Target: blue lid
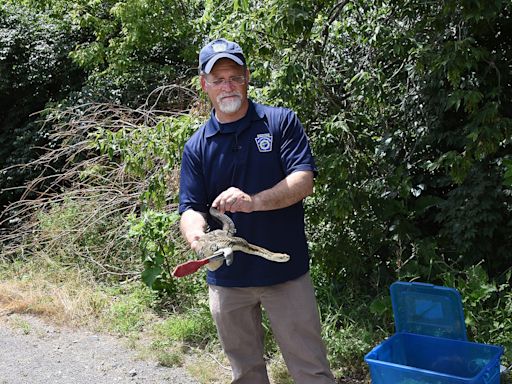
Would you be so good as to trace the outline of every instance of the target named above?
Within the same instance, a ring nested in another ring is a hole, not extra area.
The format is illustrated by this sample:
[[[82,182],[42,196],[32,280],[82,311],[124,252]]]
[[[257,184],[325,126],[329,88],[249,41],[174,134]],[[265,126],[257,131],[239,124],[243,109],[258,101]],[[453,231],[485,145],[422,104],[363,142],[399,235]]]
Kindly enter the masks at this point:
[[[392,304],[395,321],[396,332],[403,332],[461,340],[467,341],[465,324],[461,298],[459,292],[455,289],[431,284],[402,282],[397,281],[390,286]]]

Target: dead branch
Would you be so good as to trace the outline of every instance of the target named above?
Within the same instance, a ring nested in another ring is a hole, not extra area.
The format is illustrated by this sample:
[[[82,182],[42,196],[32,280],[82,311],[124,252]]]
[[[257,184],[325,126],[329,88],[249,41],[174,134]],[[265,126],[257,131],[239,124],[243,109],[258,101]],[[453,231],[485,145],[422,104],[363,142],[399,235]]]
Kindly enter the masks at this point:
[[[149,187],[149,178],[136,177],[126,172],[126,165],[107,155],[99,152],[91,143],[91,139],[102,132],[107,131],[150,129],[165,118],[189,113],[198,102],[198,98],[194,91],[177,85],[156,88],[141,107],[134,109],[124,106],[102,103],[88,103],[61,110],[46,111],[45,124],[52,127],[49,137],[50,145],[40,149],[43,153],[39,158],[27,164],[21,164],[16,167],[28,167],[40,170],[38,176],[23,186],[24,192],[21,199],[9,205],[0,215],[0,226],[10,223],[9,231],[0,232],[0,257],[13,258],[32,253],[44,248],[48,251],[57,247],[67,239],[83,239],[97,227],[102,225],[106,228],[100,248],[90,244],[83,246],[75,256],[96,266],[102,275],[131,278],[138,272],[133,255],[127,257],[119,245],[120,241],[125,241],[126,217],[140,210],[141,201],[140,196]],[[53,229],[42,226],[40,218],[56,209],[66,209],[62,206],[75,207],[79,210],[74,221],[70,220],[70,227]],[[169,176],[169,195],[176,193],[178,172],[174,169]],[[161,161],[155,161],[154,173],[166,165]],[[98,167],[102,172],[87,172]]]

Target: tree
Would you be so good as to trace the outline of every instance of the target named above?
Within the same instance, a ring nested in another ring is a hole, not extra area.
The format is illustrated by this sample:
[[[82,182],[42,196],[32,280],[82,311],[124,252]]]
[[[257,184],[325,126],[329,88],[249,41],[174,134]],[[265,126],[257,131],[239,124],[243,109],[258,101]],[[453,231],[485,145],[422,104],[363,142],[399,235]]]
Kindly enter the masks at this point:
[[[506,2],[454,1],[441,2],[399,1],[286,2],[277,0],[266,2],[236,1],[229,13],[222,1],[207,1],[202,19],[204,35],[238,39],[250,59],[254,98],[296,109],[308,130],[320,167],[315,196],[309,203],[308,219],[312,226],[313,254],[323,272],[335,279],[351,279],[353,287],[378,287],[400,277],[439,280],[448,269],[463,270],[483,259],[486,271],[497,278],[511,263],[506,251],[510,246],[506,235],[510,230],[510,185],[504,184],[510,149],[510,72],[507,68],[511,63],[510,4]]]
[[[20,196],[21,190],[15,188],[24,184],[25,180],[33,177],[38,173],[17,166],[36,158],[39,153],[33,148],[48,144],[42,122],[43,117],[37,114],[49,103],[57,103],[81,86],[84,76],[83,72],[67,56],[79,38],[64,21],[55,19],[47,12],[35,13],[27,6],[0,2],[0,71],[2,75],[0,79],[0,169],[10,168],[3,171],[0,181],[1,192],[0,207]]]

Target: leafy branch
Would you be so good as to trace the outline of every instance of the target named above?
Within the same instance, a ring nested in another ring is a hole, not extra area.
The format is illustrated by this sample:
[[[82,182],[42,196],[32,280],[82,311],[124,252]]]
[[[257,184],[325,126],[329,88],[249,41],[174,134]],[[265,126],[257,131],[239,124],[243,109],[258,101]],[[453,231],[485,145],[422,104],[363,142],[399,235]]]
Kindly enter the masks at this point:
[[[76,256],[99,267],[102,274],[128,277],[139,274],[137,261],[119,245],[119,241],[129,243],[134,240],[126,235],[135,215],[156,205],[168,213],[174,210],[177,191],[177,169],[182,145],[194,127],[190,113],[190,108],[167,111],[159,107],[177,98],[197,107],[199,102],[193,91],[173,85],[159,88],[152,92],[142,107],[136,109],[105,103],[89,103],[61,110],[55,109],[44,111],[45,121],[54,128],[48,139],[53,145],[44,148],[44,154],[34,161],[18,166],[39,169],[39,175],[24,186],[25,190],[21,199],[9,205],[0,216],[0,226],[10,224],[10,230],[0,233],[3,257],[13,257],[35,253],[39,249],[53,249],[67,239],[86,247],[88,251],[77,252]],[[61,227],[45,222],[45,217],[60,210],[60,216],[65,215],[66,209],[74,211]],[[101,245],[93,245],[86,239],[92,235],[101,236]]]

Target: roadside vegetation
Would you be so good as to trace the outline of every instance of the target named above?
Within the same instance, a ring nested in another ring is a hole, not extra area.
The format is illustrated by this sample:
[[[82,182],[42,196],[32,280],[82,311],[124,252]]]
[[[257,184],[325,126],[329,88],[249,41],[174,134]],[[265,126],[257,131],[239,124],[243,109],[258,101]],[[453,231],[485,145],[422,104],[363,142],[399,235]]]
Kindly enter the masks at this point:
[[[179,164],[184,143],[208,116],[209,108],[197,85],[197,50],[209,38],[222,37],[238,40],[250,61],[252,98],[260,102],[289,107],[297,112],[308,133],[320,171],[313,194],[305,203],[312,272],[333,370],[341,383],[369,381],[363,355],[394,330],[388,285],[397,280],[428,282],[457,288],[462,295],[469,340],[505,346],[502,365],[512,365],[512,151],[512,10],[510,2],[474,0],[420,1],[287,1],[103,0],[0,0],[0,189],[0,307],[3,313],[33,313],[66,325],[90,327],[124,336],[135,349],[165,365],[184,365],[204,383],[223,382],[229,375],[207,307],[207,290],[202,272],[178,280],[171,277],[173,266],[193,257],[178,234],[177,193]],[[268,330],[267,353],[274,384],[291,383]]]

